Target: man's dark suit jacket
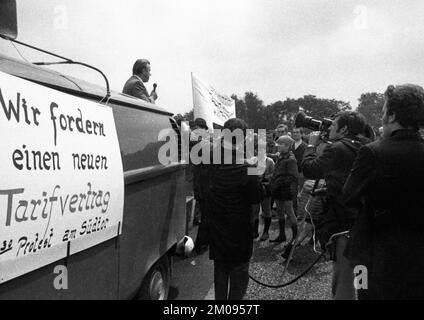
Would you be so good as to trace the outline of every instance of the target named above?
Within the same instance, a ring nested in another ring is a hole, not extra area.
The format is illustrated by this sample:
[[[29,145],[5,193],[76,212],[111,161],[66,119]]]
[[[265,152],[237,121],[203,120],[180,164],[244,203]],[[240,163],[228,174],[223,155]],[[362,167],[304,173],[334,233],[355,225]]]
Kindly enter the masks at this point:
[[[306,143],[302,141],[302,142],[296,150],[293,144],[293,152],[297,161],[299,174],[300,173],[302,172],[301,167],[303,166],[301,166],[304,154],[305,151],[307,147],[307,145]]]
[[[133,75],[127,81],[123,89],[123,93],[134,97],[142,99],[148,102],[152,103],[146,88],[145,87],[142,81],[137,77]]]
[[[357,212],[345,206],[344,200],[342,194],[342,190],[347,178],[350,173],[358,151],[365,143],[369,141],[359,136],[350,135],[335,141],[323,149],[322,154],[318,154],[316,148],[307,147],[302,162],[302,168],[304,176],[309,179],[320,179],[324,178],[326,182],[327,192],[326,196],[328,209],[324,216],[322,224],[319,229],[318,236],[322,245],[326,244],[332,234],[350,229],[352,226]]]
[[[232,164],[208,165],[208,183],[204,191],[205,206],[207,210],[209,230],[210,259],[224,262],[241,263],[245,263],[249,261],[252,255],[253,249],[253,236],[252,238],[253,227],[251,221],[251,205],[263,202],[263,190],[258,176],[254,175],[248,175],[248,164],[237,164],[237,160],[244,159],[244,153],[237,151],[233,148],[232,151]],[[224,163],[225,155],[227,153],[221,145],[213,146],[211,154],[213,158],[213,153],[218,152],[221,156],[221,163]]]
[[[366,293],[371,299],[424,299],[424,141],[415,130],[397,130],[390,137],[367,145],[360,149],[357,159],[343,189],[344,197],[347,205],[360,209],[359,214],[352,231],[349,245],[346,255],[356,264],[366,265],[368,269],[369,287]]]

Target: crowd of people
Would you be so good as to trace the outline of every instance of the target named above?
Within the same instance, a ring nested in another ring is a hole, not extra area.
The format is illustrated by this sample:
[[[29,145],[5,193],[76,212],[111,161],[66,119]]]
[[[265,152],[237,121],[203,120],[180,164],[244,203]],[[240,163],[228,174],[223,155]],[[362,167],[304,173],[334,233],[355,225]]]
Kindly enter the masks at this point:
[[[304,128],[295,128],[289,136],[287,125],[277,126],[273,151],[264,156],[266,167],[261,176],[248,176],[246,171],[251,162],[241,165],[213,165],[199,182],[205,189],[202,215],[206,216],[210,257],[215,263],[215,286],[217,299],[241,299],[246,291],[248,280],[248,267],[252,252],[253,239],[259,237],[259,212],[262,212],[264,226],[260,241],[287,242],[282,257],[287,259],[298,234],[298,195],[305,182],[325,180],[326,191],[323,218],[317,226],[317,237],[323,249],[333,239],[329,252],[333,265],[332,295],[336,299],[403,299],[424,297],[424,282],[420,274],[424,264],[424,240],[422,234],[424,223],[420,211],[424,206],[420,182],[424,175],[424,141],[419,132],[424,123],[424,89],[412,84],[387,88],[385,95],[386,100],[382,117],[383,127],[382,136],[377,139],[367,129],[366,119],[356,111],[343,111],[334,116],[332,124],[327,131],[327,140],[323,140],[323,132],[310,132],[307,144],[304,140]],[[359,289],[354,286],[355,266],[365,266],[368,271],[367,285]],[[279,226],[279,235],[274,239],[268,239],[274,202]],[[242,119],[232,119],[224,125],[229,128],[248,128]],[[252,157],[233,144],[235,157]],[[290,224],[291,238],[287,241],[285,224]]]
[[[424,116],[424,90],[420,86],[408,84],[387,87],[382,117],[382,127],[376,137],[360,113],[353,111],[343,111],[333,116],[332,124],[323,132],[312,132],[306,137],[304,128],[295,126],[290,134],[287,125],[281,124],[275,129],[273,145],[263,146],[256,135],[254,153],[249,155],[243,142],[232,139],[218,144],[202,135],[196,143],[206,143],[212,154],[223,155],[226,148],[233,155],[231,165],[224,161],[219,164],[201,164],[193,166],[194,195],[199,205],[201,217],[195,249],[200,254],[209,249],[210,259],[214,261],[215,298],[221,300],[242,299],[247,289],[249,278],[249,262],[252,256],[254,239],[277,243],[288,242],[281,257],[287,260],[298,235],[299,208],[298,199],[301,191],[313,182],[315,188],[324,181],[326,193],[320,221],[316,221],[318,239],[322,249],[328,249],[333,263],[333,278],[331,291],[335,299],[424,299],[424,278],[420,275],[424,267],[424,217],[421,213],[424,207],[423,188],[421,184],[424,178],[424,142],[423,138]],[[143,83],[149,81],[150,65],[147,60],[138,60],[134,66],[133,75],[125,85],[124,92],[154,103],[157,97],[155,91],[148,95]],[[367,284],[359,289],[354,286],[355,266],[364,266],[367,271]],[[230,119],[224,125],[224,129],[246,132],[248,125],[242,119]],[[269,233],[274,205],[279,229],[278,237],[270,240]],[[248,175],[248,169],[256,163],[265,163],[261,175]],[[195,119],[191,129],[209,130],[204,119]],[[263,232],[259,234],[260,211],[263,219]],[[290,241],[287,241],[286,222],[291,228]],[[268,149],[266,154],[256,151],[261,147]]]

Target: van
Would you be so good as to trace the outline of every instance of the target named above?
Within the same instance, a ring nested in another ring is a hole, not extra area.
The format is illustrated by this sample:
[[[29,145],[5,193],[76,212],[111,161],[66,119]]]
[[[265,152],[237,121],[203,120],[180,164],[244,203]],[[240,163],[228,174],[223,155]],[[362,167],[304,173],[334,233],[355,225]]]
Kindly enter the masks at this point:
[[[179,131],[172,118],[172,114],[162,108],[116,92],[112,92],[107,102],[101,102],[112,109],[122,163],[123,189],[124,199],[123,203],[122,224],[118,228],[118,233],[106,241],[94,244],[87,244],[87,248],[73,254],[69,254],[59,260],[0,283],[0,299],[129,299],[133,298],[152,299],[167,299],[172,272],[172,258],[187,231],[185,165],[182,161],[165,165],[159,164],[158,151],[165,142],[158,140],[159,132],[165,129]],[[67,95],[98,103],[105,95],[104,88],[40,67],[0,54],[0,72]],[[57,289],[55,282],[59,276],[65,276],[58,271],[66,272],[66,287]],[[6,33],[0,25],[0,33],[9,37],[14,28],[8,20]],[[2,141],[11,140],[20,132],[10,132],[10,136],[2,137]],[[7,9],[17,10],[14,1],[1,1],[11,4]],[[0,210],[0,218],[4,219],[5,210],[3,206]],[[0,259],[0,274],[5,271]],[[0,233],[0,250],[4,240]],[[0,190],[2,185],[0,178]]]

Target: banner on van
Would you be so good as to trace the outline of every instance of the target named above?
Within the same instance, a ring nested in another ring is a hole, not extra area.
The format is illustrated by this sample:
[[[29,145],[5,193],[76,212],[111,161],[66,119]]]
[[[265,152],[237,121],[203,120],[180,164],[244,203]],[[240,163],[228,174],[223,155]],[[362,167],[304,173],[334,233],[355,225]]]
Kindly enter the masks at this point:
[[[192,74],[193,101],[194,107],[194,118],[203,118],[207,123],[209,128],[213,128],[213,123],[222,126],[228,119],[235,118],[236,114],[235,109],[235,101],[231,98],[225,95],[219,93],[211,86],[203,82]]]
[[[112,108],[73,96],[0,72],[0,284],[117,236],[121,231],[123,215],[124,181],[121,157]]]

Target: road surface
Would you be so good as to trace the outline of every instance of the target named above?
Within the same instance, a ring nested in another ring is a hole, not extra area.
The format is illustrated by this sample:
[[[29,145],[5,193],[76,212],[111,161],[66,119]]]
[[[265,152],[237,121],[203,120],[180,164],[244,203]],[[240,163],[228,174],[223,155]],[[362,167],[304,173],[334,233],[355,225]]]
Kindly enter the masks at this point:
[[[263,282],[275,285],[289,281],[306,269],[319,255],[313,251],[312,246],[308,244],[298,247],[286,274],[283,276],[285,262],[280,256],[285,244],[274,245],[268,241],[262,242],[255,240],[254,245],[254,250],[249,273]],[[331,299],[331,280],[332,268],[330,260],[322,259],[307,275],[294,284],[288,287],[279,289],[272,289],[261,286],[252,281],[249,282],[249,286],[245,296],[245,300],[326,300]],[[213,275],[213,262],[209,260],[209,253],[207,252],[202,255],[198,255],[185,259],[175,258],[173,278],[171,285],[170,299],[179,300],[214,300]],[[270,232],[270,238],[277,237],[278,220],[274,219]],[[194,240],[197,233],[196,227],[190,231],[190,235]],[[290,239],[290,232],[288,228],[285,233]],[[262,224],[259,229],[262,230]]]

